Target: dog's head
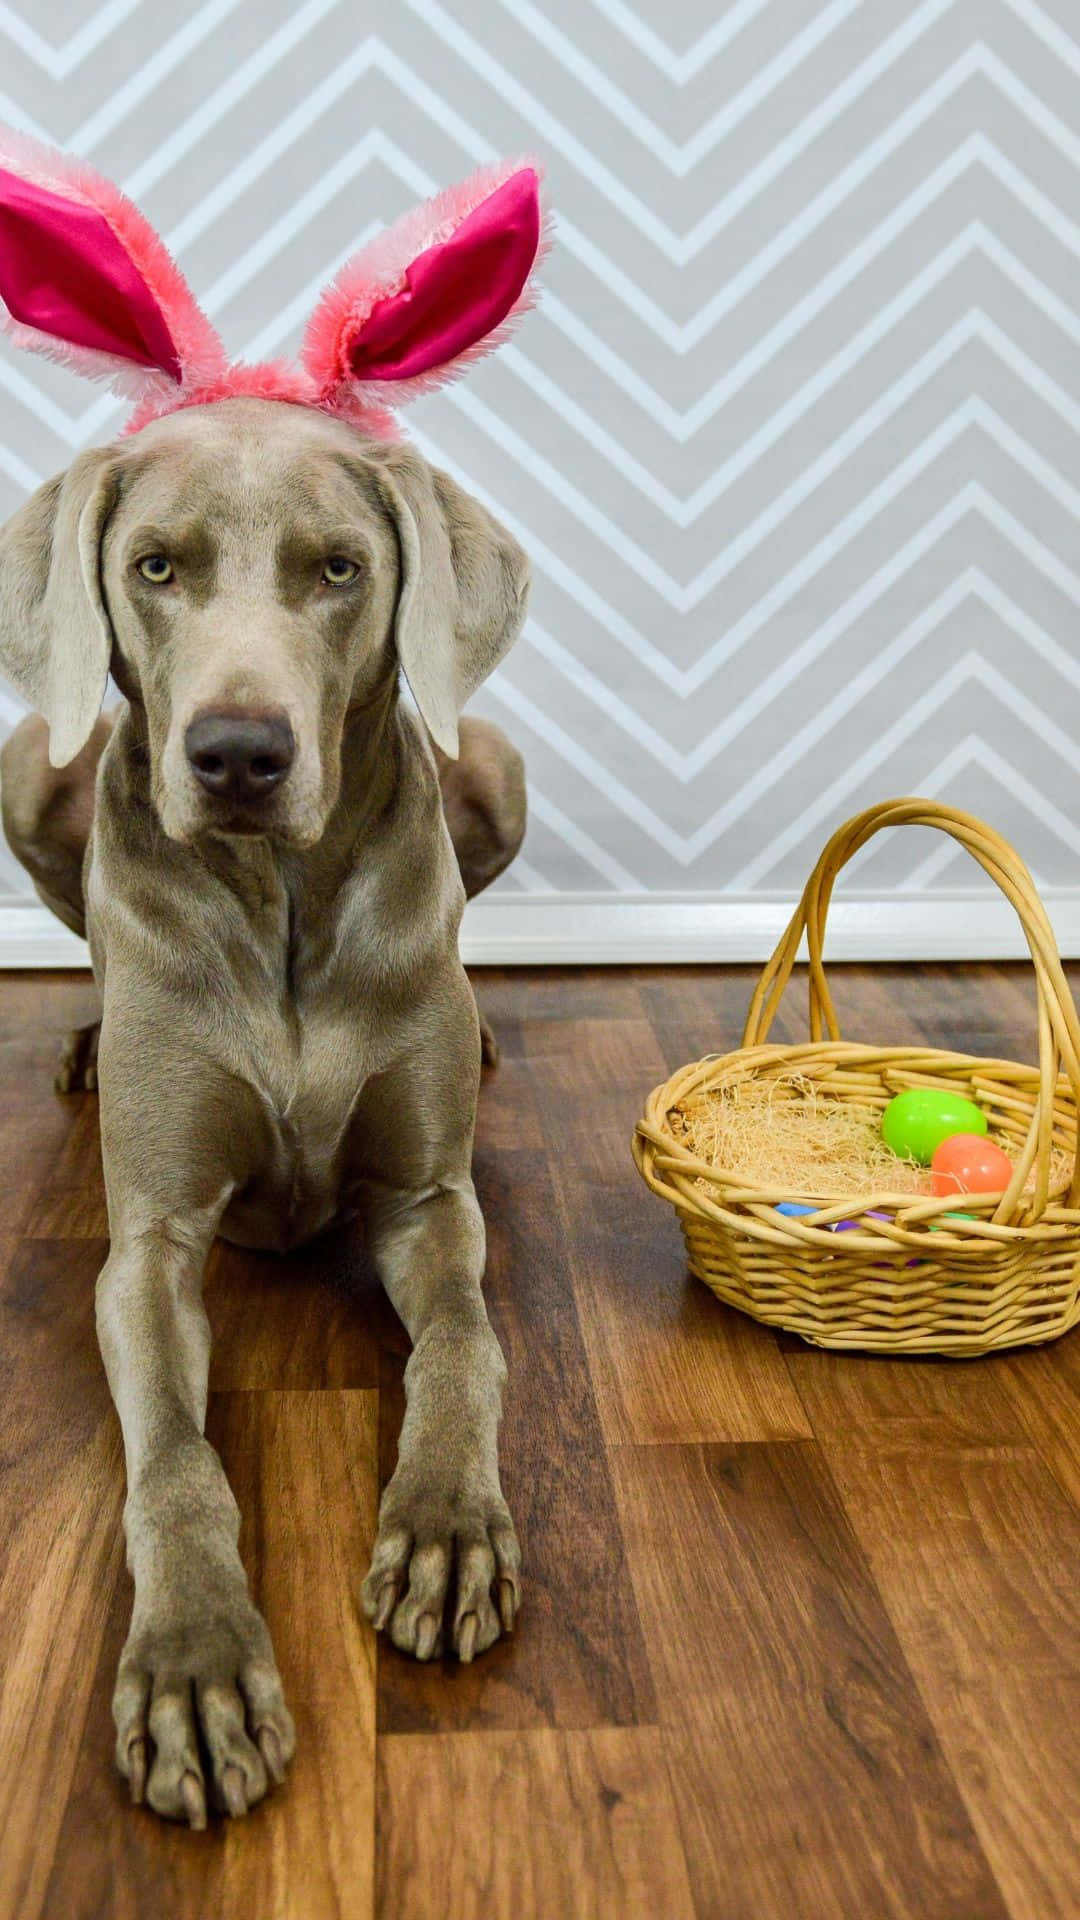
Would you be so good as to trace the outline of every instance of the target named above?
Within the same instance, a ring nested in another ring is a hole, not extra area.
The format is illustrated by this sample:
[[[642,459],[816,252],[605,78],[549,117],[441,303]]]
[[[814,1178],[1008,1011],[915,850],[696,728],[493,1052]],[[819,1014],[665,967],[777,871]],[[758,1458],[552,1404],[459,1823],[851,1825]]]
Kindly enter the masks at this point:
[[[153,801],[168,835],[185,841],[207,833],[268,834],[306,846],[319,839],[338,794],[345,727],[382,711],[400,663],[434,741],[454,756],[460,708],[516,638],[524,615],[529,566],[517,542],[451,480],[404,446],[380,443],[315,408],[238,397],[171,413],[119,445],[80,455],[64,475],[40,488],[0,534],[0,666],[49,723],[51,761],[66,765],[86,742],[102,703],[110,670],[146,725]]]

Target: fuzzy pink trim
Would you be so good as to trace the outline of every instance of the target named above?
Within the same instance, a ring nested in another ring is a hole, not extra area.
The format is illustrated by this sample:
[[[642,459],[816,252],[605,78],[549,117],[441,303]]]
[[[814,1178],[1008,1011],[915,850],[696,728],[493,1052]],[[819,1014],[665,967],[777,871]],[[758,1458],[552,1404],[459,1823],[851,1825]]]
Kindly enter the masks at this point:
[[[208,383],[223,373],[228,363],[219,336],[199,306],[160,238],[136,207],[113,184],[81,160],[64,155],[33,138],[0,128],[0,168],[74,203],[97,210],[119,242],[161,314],[181,369],[181,389]],[[0,325],[17,346],[31,349],[88,376],[109,378],[124,394],[147,403],[153,396],[162,401],[178,392],[177,380],[167,371],[140,366],[120,356],[71,343],[18,321],[0,307]]]
[[[383,439],[396,439],[399,430],[391,415],[382,408],[365,406],[353,395],[344,396],[342,405],[329,405],[306,369],[285,359],[251,365],[235,363],[216,378],[178,396],[175,386],[169,394],[147,394],[123,429],[124,437],[137,432],[152,421],[176,411],[238,397],[277,401],[333,413],[370,434]]]
[[[518,318],[533,305],[536,297],[530,280],[496,327],[446,362],[406,379],[364,381],[353,374],[348,349],[377,305],[405,289],[408,270],[418,256],[450,240],[470,214],[517,173],[531,171],[540,181],[542,171],[534,160],[527,158],[490,165],[404,215],[345,264],[312,313],[301,348],[301,360],[335,412],[348,391],[367,406],[396,406],[445,383],[507,338]],[[544,212],[534,268],[550,245],[550,222]]]

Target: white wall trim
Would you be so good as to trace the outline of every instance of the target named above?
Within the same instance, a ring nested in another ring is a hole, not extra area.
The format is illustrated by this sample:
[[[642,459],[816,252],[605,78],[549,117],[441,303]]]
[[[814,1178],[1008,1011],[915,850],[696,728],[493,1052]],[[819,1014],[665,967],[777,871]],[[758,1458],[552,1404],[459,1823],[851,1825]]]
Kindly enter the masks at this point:
[[[507,892],[470,902],[461,936],[463,957],[470,965],[580,964],[670,962],[753,963],[767,959],[792,911],[791,897],[707,895],[513,894]],[[1005,900],[985,893],[897,894],[885,898],[854,894],[837,900],[830,913],[828,952],[833,959],[875,961],[1024,958],[1028,952],[1015,914]],[[77,968],[89,965],[87,949],[34,899],[13,899],[0,906],[0,968]],[[1080,957],[1080,890],[1048,890],[1043,897],[1064,957]]]

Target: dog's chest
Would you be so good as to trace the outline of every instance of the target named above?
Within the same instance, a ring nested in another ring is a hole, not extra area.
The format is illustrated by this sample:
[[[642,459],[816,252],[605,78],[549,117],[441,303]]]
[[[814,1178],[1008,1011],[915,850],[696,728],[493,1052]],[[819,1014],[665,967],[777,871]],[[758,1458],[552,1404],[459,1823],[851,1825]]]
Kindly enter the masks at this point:
[[[360,997],[341,992],[298,994],[276,1005],[268,1002],[253,1010],[248,1029],[246,1075],[257,1094],[269,1124],[288,1149],[314,1168],[330,1165],[346,1131],[359,1094],[367,1080],[387,1063],[386,1039],[379,1023]]]
[[[273,1237],[287,1243],[306,1237],[333,1218],[351,1176],[358,1145],[352,1123],[358,1102],[369,1080],[386,1069],[407,1039],[402,1018],[392,1015],[366,960],[367,945],[359,936],[354,914],[340,914],[275,957],[268,953],[261,977],[252,978],[234,1034],[232,1068],[248,1083],[260,1110],[262,1147],[246,1191],[246,1204],[273,1223]]]
[[[248,1178],[223,1225],[226,1235],[253,1244],[286,1247],[306,1239],[335,1218],[348,1174],[346,1161],[351,1119],[365,1083],[378,1066],[379,1055],[367,1023],[327,1009],[313,1009],[301,1024],[272,1017],[267,1009],[251,1024],[242,1069],[260,1113],[259,1144]]]

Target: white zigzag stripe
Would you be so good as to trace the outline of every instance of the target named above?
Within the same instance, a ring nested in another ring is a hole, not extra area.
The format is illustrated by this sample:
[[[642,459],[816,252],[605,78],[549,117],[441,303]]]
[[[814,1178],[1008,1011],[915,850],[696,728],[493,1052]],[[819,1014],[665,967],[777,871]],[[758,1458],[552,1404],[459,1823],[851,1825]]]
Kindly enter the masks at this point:
[[[155,149],[153,155],[124,182],[125,192],[138,201],[228,113],[236,109],[256,85],[335,8],[339,0],[308,0],[301,8],[234,71],[168,139]],[[73,144],[83,151],[93,147],[112,124],[96,119],[87,123],[74,137]],[[222,18],[236,6],[238,0],[214,0]],[[242,175],[242,169],[236,169],[234,177]]]
[[[926,294],[976,254],[993,257],[975,226],[951,244],[821,367],[754,433],[743,440],[685,500],[676,495],[559,387],[547,379],[517,348],[506,347],[502,358],[534,392],[620,475],[679,528],[689,527],[822,399],[847,379],[864,358],[922,302]],[[962,343],[982,342],[1067,419],[1073,403],[1058,383],[1018,348],[994,321],[975,308],[957,326],[966,330]],[[1080,340],[1080,325],[1059,302],[1070,333]]]
[[[756,196],[764,186],[801,155],[807,145],[954,5],[956,0],[926,0],[895,34],[845,81],[842,88],[781,142],[686,235],[677,235],[626,188],[623,182],[576,140],[561,148],[558,123],[451,18],[437,0],[406,0],[492,87],[499,98],[509,98],[550,145],[562,150],[588,181],[675,266],[689,264]],[[826,189],[764,251],[766,258],[780,258],[805,236],[931,114],[977,74],[989,80],[1069,159],[1078,145],[1072,132],[981,41],[976,42]],[[603,258],[583,237],[569,229],[580,258]],[[612,276],[614,264],[604,258],[601,270],[606,280]],[[652,306],[637,289],[643,307]]]
[[[0,32],[55,80],[62,80],[75,70],[111,33],[137,10],[142,0],[109,0],[60,49],[52,47],[17,13],[6,4],[0,4]]]
[[[810,27],[794,37],[725,108],[681,148],[666,138],[661,129],[529,0],[501,0],[505,9],[534,35],[647,149],[651,159],[659,154],[675,177],[686,177],[695,165],[767,98],[769,93],[863,1],[824,9]],[[784,143],[782,164],[789,164],[822,127],[830,124],[893,59],[895,48],[903,50],[953,7],[954,0],[944,0],[944,6],[918,12],[884,47],[862,64],[800,124],[793,146]],[[1051,47],[1059,58],[1080,77],[1080,47],[1037,7],[1022,0],[1000,0]],[[775,165],[772,154],[766,164]]]
[[[66,143],[71,150],[88,156],[140,105],[171,75],[182,60],[201,46],[211,33],[235,12],[242,0],[208,0],[121,86],[97,112],[79,126]]]
[[[850,457],[901,411],[963,348],[976,342],[984,345],[1072,427],[1080,428],[1080,406],[977,308],[955,323],[917,363],[897,379],[744,529],[724,548],[698,581],[708,580],[707,590],[725,577]],[[674,605],[680,592],[695,590],[697,581],[685,590],[651,562],[650,557],[559,471],[467,388],[452,393],[453,404],[588,526],[627,564]],[[656,482],[640,488],[674,526],[691,527],[742,474],[750,463],[747,441],[729,461],[721,464],[688,502],[678,502]]]
[[[678,236],[640,201],[612,171],[566,129],[460,25],[451,18],[437,0],[405,0],[408,5],[490,86],[496,97],[508,99],[523,118],[593,186],[674,264],[685,265],[733,218],[737,200],[730,195],[686,236]],[[955,0],[926,0],[876,55],[844,83],[845,89],[859,89],[879,77],[908,46],[955,4]],[[853,0],[842,0],[824,10],[831,25],[838,15],[853,11]],[[823,124],[817,112],[810,119],[816,130]],[[792,158],[801,150],[798,144],[792,145]],[[858,96],[854,90],[843,104]]]
[[[976,426],[1075,512],[1080,495],[1062,475],[1015,434],[992,408],[973,396],[951,412],[879,485],[868,492],[838,523],[733,624],[725,636],[704,653],[687,679],[705,674],[732,657],[803,586],[813,578],[945,451],[970,429]],[[623,561],[648,581],[675,612],[686,613],[698,606],[776,527],[778,508],[776,501],[684,588],[654,564],[644,565],[639,550],[628,542],[618,543],[613,533],[609,543]],[[604,539],[608,532],[583,510],[587,504],[570,489],[569,498],[574,511]],[[538,556],[544,551],[538,539],[526,528],[523,536]],[[939,349],[932,352],[934,368],[950,356],[951,345],[939,361]],[[827,467],[831,464],[832,448],[821,458]],[[912,376],[907,377],[908,395],[916,389]]]
[[[900,635],[859,678],[857,690],[846,690],[791,741],[786,749],[690,835],[679,834],[623,783],[606,770],[539,707],[497,671],[489,682],[491,693],[619,811],[683,867],[691,866],[720,836],[745,815],[766,791],[815,749],[836,721],[857,707],[862,697],[966,598],[963,583],[956,583]],[[1019,719],[1065,759],[1073,772],[1080,771],[1080,751],[1067,735],[975,651],[969,651],[932,685],[894,728],[886,732],[875,751],[879,760],[887,758],[895,743],[908,739],[952,693],[973,679],[995,695],[1012,719]],[[733,891],[748,890],[761,876],[751,879],[745,869],[729,883]],[[1080,848],[1080,828],[1075,840]]]
[[[683,699],[699,691],[715,671],[793,597],[795,593],[922,473],[936,455],[956,441],[977,418],[967,402],[943,423],[815,549],[815,560],[804,557],[688,670],[680,670],[639,631],[502,502],[498,502],[474,477],[470,478],[443,448],[418,430],[413,436],[422,451],[475,493],[529,549],[538,566],[637,661]],[[1002,509],[980,485],[971,482],[956,499],[964,501],[963,512],[976,507],[995,518],[995,523],[1037,568],[1057,583],[1068,572],[1040,542]]]
[[[791,307],[746,358],[756,372],[793,339],[899,237],[976,166],[982,166],[1075,255],[1077,230],[982,134],[972,134],[828,273]],[[560,300],[548,292],[542,304],[557,326],[648,411],[664,406],[623,358],[618,357]],[[635,303],[632,308],[671,351],[682,356],[699,346],[729,310],[726,293],[719,295],[684,326],[675,327],[649,302],[647,314]],[[700,425],[699,408],[705,407],[705,418],[715,410],[715,393],[725,387],[721,380],[701,404],[684,417],[670,408],[660,423],[676,427],[683,421]],[[743,276],[739,296],[754,290]],[[613,290],[625,296],[626,286]]]
[[[534,780],[529,781],[529,806],[531,814],[560,838],[617,891],[640,893],[643,889],[630,871],[601,846],[547,796]]]
[[[881,742],[858,757],[827,789],[801,811],[798,822],[774,838],[757,858],[745,865],[724,890],[734,894],[757,886],[782,858],[805,840],[818,851],[814,832],[830,820],[839,825],[840,811],[885,756],[914,736],[928,716],[937,695],[932,689],[914,710],[885,735]],[[1074,854],[1080,850],[1080,835],[1069,818],[998,753],[976,735],[967,735],[954,746],[944,760],[927,775],[920,775],[920,789],[931,796],[941,793],[969,764],[979,765],[1027,808]]]
[[[865,0],[831,0],[809,25],[785,44],[770,62],[756,73],[753,80],[684,145],[678,147],[664,132],[529,0],[502,0],[503,7],[521,24],[646,147],[650,160],[659,157],[676,178],[685,178],[715,146],[737,128],[840,25],[863,6]],[[483,75],[501,89],[504,72],[484,55]],[[588,155],[582,170],[589,174],[597,163]],[[464,55],[473,66],[476,43],[471,41],[470,52]],[[408,0],[420,10],[428,0]],[[952,5],[954,0],[942,0],[936,11]],[[462,52],[462,36],[453,43]],[[534,106],[530,118],[539,110]]]
[[[1074,344],[1080,343],[1080,324],[1072,308],[1051,291],[980,221],[973,221],[850,338],[718,470],[736,477],[829,391],[933,290],[975,255],[985,258]],[[780,346],[767,334],[687,411],[680,414],[644,383],[637,383],[634,395],[650,418],[678,444],[685,445],[774,358]],[[648,495],[654,477],[596,420],[515,345],[504,347],[501,359],[566,422]],[[700,488],[684,505],[690,509],[702,493]],[[605,365],[614,382],[619,380],[618,368]],[[661,489],[661,496],[676,504],[676,496]]]
[[[681,784],[688,787],[726,747],[744,733],[848,632],[859,618],[919,562],[956,522],[955,505],[933,520],[779,666],[772,671],[690,751],[681,754],[606,683],[591,673],[534,619],[527,624],[525,639],[604,715],[643,748]],[[804,729],[789,736],[783,745],[733,797],[740,803],[761,798],[800,756],[800,741],[808,745],[842,718],[858,699],[904,659],[910,647],[925,635],[923,627],[914,621],[849,680],[846,691],[819,709]],[[978,567],[967,567],[926,614],[934,627],[968,599],[980,602],[1068,683],[1080,693],[1080,663]]]
[[[106,104],[64,140],[63,144],[71,151],[86,155],[103,139],[173,71],[185,56],[195,49],[241,4],[241,0],[206,0],[205,4],[142,65],[130,80],[112,94]],[[36,121],[10,96],[0,91],[0,116],[9,126],[47,142],[52,140],[51,132]]]
[[[758,279],[775,261],[813,231],[835,202],[842,201],[887,155],[969,79],[980,72],[995,83],[1070,158],[1078,141],[982,43],[975,44],[803,214],[775,239],[764,263],[761,256],[747,268]],[[144,193],[230,109],[336,4],[336,0],[311,0],[210,97],[124,186],[135,198]],[[655,228],[651,236],[675,264],[685,264],[727,225],[769,180],[798,157],[807,141],[856,96],[854,75],[845,84],[844,100],[830,98],[785,142],[781,142],[752,173],[687,236],[681,239],[639,207],[640,221]],[[238,5],[238,0],[211,0],[195,17],[108,107],[77,130],[69,144],[86,153],[175,65],[176,59]],[[339,92],[373,61],[386,68],[401,86],[458,135],[474,159],[493,159],[495,151],[442,103],[414,72],[372,38],[325,83]],[[686,350],[716,320],[708,308],[688,328],[678,329],[573,225],[563,222],[563,238],[645,317],[659,333],[670,332],[672,345]],[[869,84],[907,47],[911,35],[923,32],[957,0],[928,0],[892,39],[856,72]],[[412,7],[446,24],[437,0],[407,0]],[[12,121],[41,134],[10,101]],[[615,182],[618,204],[631,217],[620,183]],[[245,172],[244,186],[259,175]]]
[[[674,55],[649,26],[645,25],[621,0],[592,0],[592,4],[680,88],[693,78],[749,24],[771,4],[771,0],[741,0],[725,14],[683,55]]]
[[[1039,789],[1023,778],[1018,769],[977,733],[968,733],[930,772],[919,777],[919,792],[940,800],[970,766],[977,766],[992,776],[1074,853],[1076,849],[1076,826]],[[922,871],[932,878],[963,856],[954,841],[946,841],[920,861],[900,884],[904,892],[919,887]],[[843,880],[849,883],[875,852],[897,836],[894,828],[860,849],[847,864]],[[977,868],[970,868],[972,884],[981,880]],[[1040,877],[1032,865],[1032,879],[1040,886]]]

